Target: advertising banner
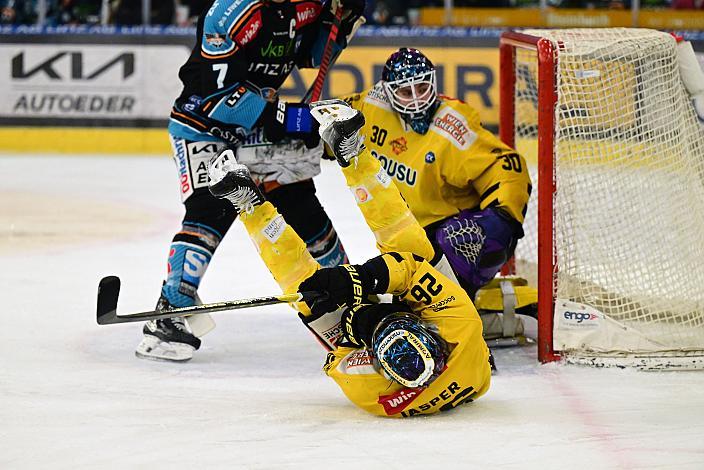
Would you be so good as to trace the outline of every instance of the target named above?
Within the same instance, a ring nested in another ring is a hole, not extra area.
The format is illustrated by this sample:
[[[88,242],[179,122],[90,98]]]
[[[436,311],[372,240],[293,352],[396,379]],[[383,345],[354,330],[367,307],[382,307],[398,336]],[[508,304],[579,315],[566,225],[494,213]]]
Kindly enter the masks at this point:
[[[11,125],[61,125],[82,126],[108,125],[117,127],[164,126],[172,103],[182,90],[177,71],[188,57],[189,49],[183,45],[142,45],[72,44],[58,45],[25,43],[0,45],[0,86],[4,91],[4,100],[0,101],[0,120]],[[475,106],[489,125],[497,123],[498,93],[498,54],[495,48],[458,47],[454,48],[422,47],[437,68],[438,87],[440,92],[469,102]],[[390,54],[397,49],[396,45],[378,46],[352,46],[342,54],[328,76],[323,93],[325,97],[341,96],[368,89],[380,78],[383,65]],[[315,77],[317,70],[294,71],[280,91],[283,98],[294,101],[301,98]]]
[[[196,31],[146,30],[142,32],[62,31],[51,29],[8,30],[0,27],[0,88],[4,91],[0,104],[0,150],[24,151],[28,149],[44,150],[43,144],[52,151],[88,152],[96,148],[117,152],[169,152],[165,130],[173,101],[181,92],[182,86],[177,71],[188,58]],[[340,97],[368,89],[380,78],[384,63],[391,53],[403,46],[420,48],[436,66],[439,93],[466,101],[478,111],[484,125],[492,131],[498,130],[499,88],[498,46],[500,29],[473,30],[464,28],[390,28],[368,27],[362,29],[330,70],[323,89],[323,98]],[[281,99],[299,101],[315,78],[317,70],[294,70],[280,90]],[[702,36],[691,37],[696,50],[701,50]],[[58,149],[59,141],[66,149]]]
[[[498,48],[484,47],[418,47],[427,55],[437,68],[437,80],[440,93],[466,101],[476,108],[486,124],[496,126],[498,121]],[[383,66],[390,54],[397,50],[400,45],[391,44],[380,46],[352,46],[344,51],[329,74],[324,89],[323,96],[337,97],[361,91],[370,88],[380,77]],[[300,73],[293,73],[280,92],[285,98],[293,99],[304,95],[307,83],[312,82],[316,74],[315,70],[305,70]]]
[[[178,69],[188,56],[190,49],[181,45],[127,45],[77,44],[53,45],[47,44],[2,44],[0,48],[0,86],[3,90],[3,98],[0,102],[0,118],[11,119],[10,123],[66,125],[94,125],[98,122],[122,126],[147,125],[151,122],[163,124],[175,97],[180,93],[181,85],[177,75]]]

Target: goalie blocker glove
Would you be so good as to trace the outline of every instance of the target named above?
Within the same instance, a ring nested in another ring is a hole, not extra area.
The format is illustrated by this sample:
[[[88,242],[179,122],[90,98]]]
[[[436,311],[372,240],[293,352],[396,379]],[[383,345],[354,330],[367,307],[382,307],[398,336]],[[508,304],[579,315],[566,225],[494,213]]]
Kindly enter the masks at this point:
[[[313,148],[317,147],[320,141],[317,122],[313,119],[307,104],[297,103],[289,103],[277,100],[267,104],[259,120],[259,123],[263,129],[265,138],[273,143],[277,143],[287,138],[299,139],[304,141],[308,148]]]

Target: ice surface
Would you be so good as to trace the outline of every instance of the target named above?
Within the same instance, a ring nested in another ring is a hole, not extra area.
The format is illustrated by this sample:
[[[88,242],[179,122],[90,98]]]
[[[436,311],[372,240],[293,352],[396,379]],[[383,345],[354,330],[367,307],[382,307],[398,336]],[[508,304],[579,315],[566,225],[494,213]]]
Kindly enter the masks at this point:
[[[114,273],[124,280],[119,311],[146,310],[154,305],[163,276],[168,245],[182,218],[175,167],[169,158],[35,156],[0,156],[0,291],[2,295],[0,339],[0,469],[162,468],[333,469],[404,468],[704,469],[704,373],[645,373],[627,370],[600,370],[559,365],[538,366],[533,347],[496,350],[499,371],[487,396],[447,414],[409,420],[380,419],[353,407],[321,370],[324,353],[287,306],[276,306],[214,314],[218,327],[204,338],[202,347],[188,364],[169,364],[136,359],[132,353],[141,336],[139,324],[98,327],[95,322],[95,295],[99,278]],[[271,294],[279,291],[238,222],[216,254],[200,292],[205,302]],[[324,162],[322,175],[316,180],[321,196],[354,263],[375,255],[373,236],[366,229],[334,163]]]

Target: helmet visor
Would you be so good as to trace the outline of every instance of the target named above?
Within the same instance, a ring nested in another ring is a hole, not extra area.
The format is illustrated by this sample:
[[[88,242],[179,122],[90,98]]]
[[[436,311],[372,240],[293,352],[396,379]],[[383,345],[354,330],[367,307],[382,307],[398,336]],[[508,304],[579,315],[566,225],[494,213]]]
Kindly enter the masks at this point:
[[[431,353],[422,340],[412,332],[404,329],[395,329],[388,334],[379,345],[376,351],[377,359],[382,367],[394,380],[407,387],[413,388],[425,385],[434,373],[435,367],[435,362]]]

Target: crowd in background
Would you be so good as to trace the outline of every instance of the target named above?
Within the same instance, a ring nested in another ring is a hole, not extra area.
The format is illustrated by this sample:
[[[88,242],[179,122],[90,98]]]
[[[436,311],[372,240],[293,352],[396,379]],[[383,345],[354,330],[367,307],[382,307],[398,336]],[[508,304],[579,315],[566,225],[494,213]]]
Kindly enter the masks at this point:
[[[44,25],[99,24],[104,23],[129,26],[142,24],[142,0],[48,0],[0,0],[0,24],[36,24],[40,17],[39,13],[40,3],[46,5]],[[365,15],[369,24],[392,25],[412,24],[417,21],[419,9],[425,7],[444,7],[444,0],[368,0]],[[194,24],[201,10],[209,4],[211,0],[151,0],[150,24],[188,26]],[[547,0],[548,6],[559,8],[588,8],[631,9],[631,0]],[[454,0],[454,7],[538,7],[540,0]],[[640,0],[641,8],[704,9],[704,0]]]

